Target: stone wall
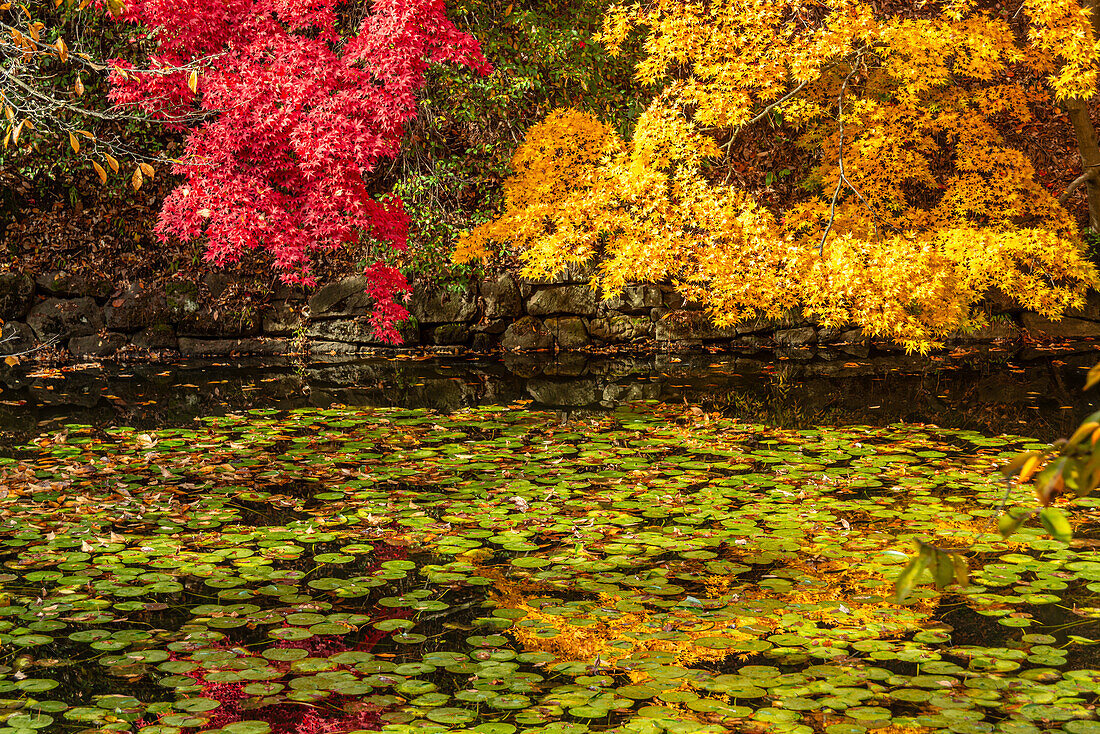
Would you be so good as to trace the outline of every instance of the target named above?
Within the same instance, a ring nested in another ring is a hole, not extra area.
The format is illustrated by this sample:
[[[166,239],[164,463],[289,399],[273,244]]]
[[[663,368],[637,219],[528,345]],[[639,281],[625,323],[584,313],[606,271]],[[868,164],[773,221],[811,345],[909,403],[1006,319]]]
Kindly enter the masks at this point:
[[[172,282],[158,286],[123,285],[51,273],[34,279],[23,274],[0,273],[0,355],[24,352],[46,343],[82,358],[159,354],[222,356],[234,354],[279,355],[301,348],[328,355],[372,351],[384,346],[374,338],[366,318],[370,305],[361,276],[326,284],[310,293],[281,289],[270,304],[254,311],[220,312],[206,296],[229,283],[221,276],[209,277],[201,290],[194,284]],[[602,302],[581,278],[561,277],[552,282],[520,280],[508,273],[496,275],[462,291],[415,292],[409,308],[414,318],[399,327],[407,347],[466,348],[481,352],[549,350],[578,351],[621,347],[643,351],[692,351],[718,347],[753,352],[773,350],[780,356],[794,359],[863,357],[875,350],[898,351],[891,342],[873,343],[857,329],[824,328],[796,315],[777,321],[757,319],[726,328],[715,327],[697,305],[686,303],[670,286],[631,285],[617,298]],[[963,344],[990,343],[1001,339],[1014,344],[1045,339],[1085,340],[1100,337],[1100,296],[1092,292],[1086,308],[1056,323],[994,300],[987,304],[992,323],[983,331],[951,340]]]

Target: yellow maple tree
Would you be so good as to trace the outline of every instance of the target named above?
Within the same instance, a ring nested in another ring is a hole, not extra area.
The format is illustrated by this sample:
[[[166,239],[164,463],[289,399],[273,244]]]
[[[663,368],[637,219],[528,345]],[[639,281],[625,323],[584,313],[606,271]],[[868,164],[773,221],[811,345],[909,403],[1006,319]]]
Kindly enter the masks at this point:
[[[1073,0],[1026,0],[1026,24],[1015,26],[965,0],[928,3],[919,14],[890,16],[861,0],[656,0],[648,4],[610,7],[601,38],[613,54],[632,31],[645,33],[644,54],[637,62],[638,80],[659,89],[627,141],[590,114],[558,109],[533,129],[514,160],[515,176],[506,184],[504,213],[461,239],[454,257],[459,261],[485,256],[496,242],[519,249],[528,276],[546,276],[580,263],[593,269],[593,283],[609,298],[630,281],[671,281],[688,297],[703,304],[720,325],[756,315],[775,317],[796,308],[827,325],[856,325],[873,335],[895,339],[911,350],[926,351],[952,332],[984,323],[978,304],[992,288],[1051,318],[1079,305],[1098,275],[1085,256],[1075,223],[1061,204],[1084,184],[1100,219],[1100,158],[1087,109],[1100,65],[1093,9]],[[770,210],[720,177],[733,141],[762,125],[792,129],[811,163],[801,172],[808,195],[781,211]],[[1029,121],[1036,106],[1064,104],[1081,146],[1084,173],[1060,201],[1039,184],[1028,157],[1008,145],[998,130],[1005,120]],[[1013,78],[1046,80],[1046,84],[1017,83]]]

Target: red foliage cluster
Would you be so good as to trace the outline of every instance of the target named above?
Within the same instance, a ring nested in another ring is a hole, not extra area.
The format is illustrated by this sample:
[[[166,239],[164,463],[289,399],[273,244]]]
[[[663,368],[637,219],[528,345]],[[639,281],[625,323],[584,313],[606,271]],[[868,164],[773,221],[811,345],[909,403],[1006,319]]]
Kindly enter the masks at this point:
[[[477,42],[447,20],[444,0],[375,0],[354,34],[341,34],[342,0],[134,0],[126,4],[124,19],[148,27],[159,46],[149,65],[156,73],[135,71],[123,62],[113,62],[111,101],[132,106],[190,128],[185,152],[174,170],[186,179],[166,200],[155,232],[162,240],[207,238],[206,260],[219,266],[237,261],[249,248],[269,250],[284,281],[312,284],[311,266],[313,254],[367,237],[400,251],[406,247],[408,220],[399,198],[372,196],[369,176],[381,160],[396,157],[406,122],[416,116],[417,100],[429,63],[455,62],[485,73],[489,70]],[[404,277],[378,254],[368,272],[377,306],[372,321],[377,336],[399,342],[393,323],[408,316],[395,299],[409,289]]]

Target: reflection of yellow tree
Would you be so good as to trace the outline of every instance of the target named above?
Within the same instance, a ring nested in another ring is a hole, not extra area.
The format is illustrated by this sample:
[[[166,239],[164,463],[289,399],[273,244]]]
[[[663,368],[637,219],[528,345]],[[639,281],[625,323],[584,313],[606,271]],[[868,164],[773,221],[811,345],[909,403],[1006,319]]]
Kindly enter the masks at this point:
[[[1077,304],[1097,273],[1083,258],[1073,223],[1058,201],[1039,184],[1029,159],[1006,144],[996,126],[1005,119],[1028,121],[1033,107],[1092,96],[1098,59],[1088,19],[1074,0],[1028,1],[1031,37],[1022,39],[1001,19],[974,8],[968,0],[945,2],[916,19],[881,14],[861,0],[746,2],[739,0],[661,0],[645,5],[612,7],[603,37],[613,50],[637,26],[646,29],[645,54],[637,66],[641,81],[663,86],[626,141],[584,112],[557,111],[531,130],[514,162],[516,174],[507,187],[505,214],[468,234],[455,256],[458,260],[484,255],[492,241],[522,248],[527,274],[541,277],[580,263],[596,265],[596,283],[610,296],[629,281],[673,280],[685,295],[704,304],[718,323],[728,324],[758,313],[775,317],[796,306],[829,324],[852,323],[921,351],[954,330],[982,323],[974,305],[993,287],[1029,308],[1054,317]],[[804,182],[816,195],[775,215],[746,194],[720,182],[725,142],[762,123],[787,125],[817,157]],[[1013,71],[1050,78],[1049,89],[1012,81]]]
[[[737,644],[760,639],[779,632],[813,632],[821,622],[829,626],[831,635],[816,642],[828,648],[832,640],[849,641],[898,637],[911,632],[933,612],[934,600],[921,599],[900,615],[896,606],[882,601],[860,601],[868,595],[867,581],[880,582],[881,574],[833,560],[817,565],[802,560],[788,568],[820,582],[790,591],[776,591],[739,581],[734,587],[732,576],[713,575],[703,580],[706,593],[722,603],[723,612],[719,617],[708,614],[703,604],[660,610],[617,611],[617,607],[626,601],[625,594],[596,593],[589,611],[577,611],[585,615],[583,624],[572,624],[570,615],[548,613],[530,599],[555,592],[552,586],[499,573],[494,568],[479,568],[478,574],[493,581],[493,598],[500,607],[524,611],[524,618],[509,631],[526,650],[550,652],[563,661],[578,661],[610,667],[642,652],[663,652],[673,654],[675,664],[719,663],[733,655],[745,661],[756,653],[739,651]],[[752,602],[771,599],[782,603],[766,612],[751,612]],[[644,670],[630,670],[630,678],[638,683],[648,678]],[[740,604],[746,606],[745,614],[728,614]],[[662,633],[676,632],[672,639],[653,636]],[[811,545],[802,556],[813,557]],[[836,612],[837,606],[844,607],[843,615]]]
[[[719,662],[727,656],[726,651],[708,650],[694,646],[694,640],[719,634],[712,622],[701,623],[697,615],[688,610],[660,615],[660,619],[648,612],[624,612],[596,618],[593,624],[578,626],[568,624],[568,618],[546,613],[528,602],[532,597],[553,590],[548,587],[503,576],[490,568],[481,568],[479,574],[494,581],[494,598],[501,607],[525,611],[523,623],[512,628],[511,632],[525,649],[550,652],[564,660],[594,662],[609,666],[638,652],[659,651],[675,654],[677,663],[689,663],[701,661]],[[683,622],[675,628],[684,633],[684,640],[646,640],[639,637],[660,631],[674,622]],[[594,602],[595,606],[611,609],[623,598],[600,593]],[[756,639],[752,636],[730,628],[727,635],[732,641]],[[636,682],[645,676],[636,670],[630,675]],[[554,629],[558,633],[549,637],[539,631]]]

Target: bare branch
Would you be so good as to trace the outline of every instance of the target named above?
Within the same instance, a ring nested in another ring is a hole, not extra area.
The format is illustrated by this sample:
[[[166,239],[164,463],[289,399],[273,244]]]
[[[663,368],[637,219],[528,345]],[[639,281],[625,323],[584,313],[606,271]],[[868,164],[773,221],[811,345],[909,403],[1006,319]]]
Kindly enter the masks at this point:
[[[809,81],[807,80],[798,85],[795,89],[774,102],[765,107],[759,114],[744,124],[746,126],[754,124],[768,115],[777,107],[792,98],[808,85]]]
[[[740,126],[740,129],[750,126],[763,119],[767,116],[779,106],[792,98],[808,85],[809,81],[804,81],[790,92],[774,102],[768,105],[757,115]],[[734,134],[724,146],[728,155],[729,149],[736,138]]]
[[[838,153],[839,173],[837,185],[831,199],[829,218],[819,244],[818,255],[822,255],[825,244],[835,221],[836,207],[842,187],[846,186],[855,194],[858,199],[870,212],[877,224],[879,218],[873,206],[863,196],[848,178],[845,170],[844,155],[845,131],[843,115],[843,108],[844,98],[848,84],[857,71],[863,58],[862,52],[853,63],[852,67],[842,83],[838,99],[839,146]]]
[[[2,355],[3,358],[24,356],[53,346],[60,340],[60,335],[53,335],[46,341],[26,350],[19,352]],[[18,338],[18,334],[13,332],[7,336],[0,339],[0,345],[14,341]]]

